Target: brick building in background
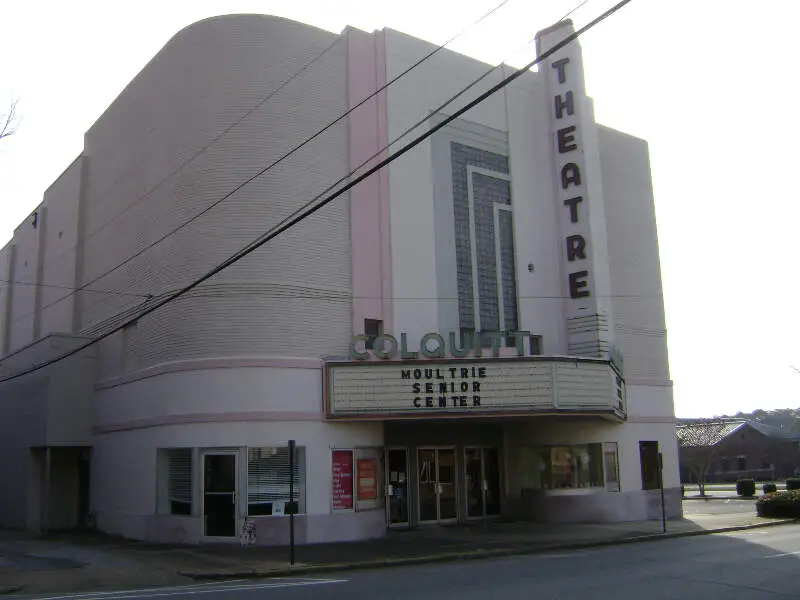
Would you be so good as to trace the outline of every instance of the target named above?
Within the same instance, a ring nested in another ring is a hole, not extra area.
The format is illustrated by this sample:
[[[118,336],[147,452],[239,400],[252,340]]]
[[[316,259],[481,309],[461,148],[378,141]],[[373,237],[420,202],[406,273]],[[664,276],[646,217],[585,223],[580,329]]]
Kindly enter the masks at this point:
[[[708,463],[706,482],[711,483],[733,482],[742,478],[752,478],[763,481],[781,480],[800,472],[800,433],[788,432],[778,428],[750,421],[732,420],[721,422],[707,422],[677,426],[677,435],[680,442],[680,474],[682,483],[697,483],[697,477],[694,472],[699,463]]]

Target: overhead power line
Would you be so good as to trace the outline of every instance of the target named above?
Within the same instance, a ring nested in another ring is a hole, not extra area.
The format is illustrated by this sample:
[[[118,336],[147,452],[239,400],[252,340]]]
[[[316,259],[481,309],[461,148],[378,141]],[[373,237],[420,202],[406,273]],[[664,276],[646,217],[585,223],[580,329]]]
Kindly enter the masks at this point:
[[[216,201],[187,220],[125,259],[120,263],[65,295],[43,306],[40,310],[44,310],[81,291],[90,291],[88,287],[129,263],[166,239],[170,237],[219,205],[247,185],[287,159],[340,122],[350,114],[435,55],[472,28],[476,26],[507,4],[511,0],[504,0],[478,19],[465,27],[441,45],[425,55],[399,74],[302,142],[285,153]],[[246,113],[182,165],[108,222],[83,239],[83,244],[88,239],[116,220],[130,208],[144,199],[183,168],[189,164],[258,108],[283,89],[310,67],[344,38],[340,36],[331,45],[305,65],[293,76]],[[35,311],[15,318],[14,322],[31,316]],[[50,261],[51,262],[64,255],[66,251]]]
[[[225,269],[237,262],[258,248],[316,212],[372,175],[407,153],[440,130],[526,73],[533,67],[579,38],[584,33],[606,19],[633,0],[622,0],[597,17],[540,54],[526,65],[518,69],[465,105],[363,173],[315,205],[313,200],[306,204],[307,209],[301,214],[273,228],[205,274],[174,293],[159,300],[112,329],[62,355],[25,370],[0,379],[0,383],[7,382],[40,370],[76,354],[121,330],[136,321],[184,295]]]
[[[381,148],[365,159],[351,171],[321,191],[308,203],[286,217],[281,223],[285,222],[301,212],[304,208],[323,197],[327,193],[333,190],[340,184],[347,180],[376,158],[403,139],[417,128],[430,120],[435,115],[439,113],[502,66],[504,62],[490,68],[481,75],[422,118],[417,121]],[[583,0],[561,17],[557,22],[563,21],[576,11],[587,4],[589,0]],[[110,317],[106,320],[112,322],[122,314],[129,313],[133,307],[129,306],[119,314]],[[477,24],[503,5],[499,5],[488,13],[473,25]],[[86,311],[100,304],[100,300],[85,307]],[[437,49],[441,49],[459,37],[455,36]],[[151,299],[155,296],[151,294],[147,297]],[[524,45],[527,46],[532,40]]]
[[[351,171],[321,191],[310,201],[286,217],[281,223],[301,213],[304,208],[318,200],[357,173],[365,166],[410,134],[417,128],[442,111],[495,71],[502,67],[504,62],[490,68],[477,78],[445,101],[435,109],[406,129],[392,140],[365,159]],[[120,320],[128,317],[137,309],[137,305],[130,305],[101,322],[92,325],[88,330],[103,331],[103,324],[111,326]],[[157,299],[175,291],[175,289],[160,292],[159,294],[150,293],[147,297],[148,302],[156,301]],[[558,22],[562,21],[579,8],[589,1],[584,1],[560,18]],[[83,310],[87,312],[105,300],[101,299],[86,306]],[[138,310],[144,310],[147,302],[143,302],[138,305]],[[452,42],[457,35],[443,45],[440,49]],[[523,47],[533,42],[536,38],[532,38]],[[512,55],[520,50],[516,49]],[[147,247],[141,251],[147,251]],[[488,13],[484,17],[492,13]]]
[[[70,290],[74,291],[76,288],[69,286],[63,286],[54,284],[50,284],[17,280],[0,279],[0,284],[9,284],[29,287],[50,288],[55,289]],[[142,298],[146,298],[150,296],[149,294],[142,294],[99,289],[86,290],[86,291],[98,294],[102,294],[126,296],[132,296]],[[29,313],[20,318],[31,315],[34,313]],[[17,321],[19,319],[15,319],[12,323]]]
[[[457,92],[433,110],[410,126],[397,136],[364,160],[351,171],[334,182],[318,193],[313,199],[284,218],[276,227],[299,214],[306,208],[358,173],[363,168],[390,148],[394,146],[420,126],[426,123],[494,72],[502,67],[504,62],[490,68],[466,86]],[[129,316],[136,306],[130,305],[118,313],[105,319],[105,323],[114,323],[120,319]],[[560,18],[558,22],[562,21],[589,1],[584,1]],[[100,299],[84,308],[87,312],[104,301]],[[177,290],[162,291],[158,296],[162,297]],[[158,300],[154,294],[148,295],[148,301]],[[138,307],[142,310],[146,309],[145,303],[140,303]],[[90,329],[102,329],[102,325],[98,324]],[[524,47],[533,42],[535,38],[525,43]]]
[[[42,268],[48,266],[77,248],[81,244],[90,239],[123,216],[131,209],[148,198],[163,185],[204,153],[259,108],[265,104],[299,77],[336,46],[341,41],[342,37],[337,37],[333,42],[303,65],[300,69],[283,82],[234,121],[187,159],[158,181],[144,193],[109,219],[87,234],[74,245],[67,248],[44,264]]]

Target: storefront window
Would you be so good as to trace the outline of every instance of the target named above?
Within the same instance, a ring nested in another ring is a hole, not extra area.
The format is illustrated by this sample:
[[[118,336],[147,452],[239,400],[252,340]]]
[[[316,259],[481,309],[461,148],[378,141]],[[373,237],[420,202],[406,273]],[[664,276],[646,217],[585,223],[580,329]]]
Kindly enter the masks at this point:
[[[606,487],[607,491],[612,491],[616,492],[620,491],[620,485],[618,461],[618,449],[616,441],[604,444],[605,474]]]
[[[647,490],[654,490],[659,488],[659,447],[657,441],[639,441],[642,484],[642,489]]]
[[[298,503],[298,513],[305,513],[305,447],[297,447],[293,472],[290,471],[289,460],[289,449],[285,447],[248,448],[248,475],[247,496],[249,516],[285,515],[286,504],[292,500]],[[290,498],[290,472],[293,477],[293,498]]]
[[[536,489],[566,489],[600,487],[604,487],[603,470],[603,446],[599,443],[590,444],[555,446],[525,449],[527,456],[523,456],[523,486]]]
[[[158,449],[158,510],[159,514],[184,515],[192,515],[194,477],[193,454],[192,448],[177,448],[175,449]]]

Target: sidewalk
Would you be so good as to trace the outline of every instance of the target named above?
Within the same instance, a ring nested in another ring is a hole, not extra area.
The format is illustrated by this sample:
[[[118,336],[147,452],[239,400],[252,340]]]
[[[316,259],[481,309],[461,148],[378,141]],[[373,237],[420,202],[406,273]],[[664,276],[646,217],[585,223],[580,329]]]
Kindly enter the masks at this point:
[[[625,543],[670,537],[694,535],[781,524],[792,521],[759,518],[754,511],[723,514],[705,513],[667,522],[667,534],[662,533],[661,521],[653,521],[601,524],[552,524],[521,522],[491,522],[407,531],[393,531],[384,539],[348,544],[322,544],[297,548],[295,568],[288,566],[288,548],[237,548],[238,561],[232,570],[206,571],[202,570],[182,571],[184,575],[199,580],[220,579],[233,577],[272,576],[374,567],[532,553]],[[202,548],[200,552],[215,552]]]
[[[624,543],[745,528],[775,525],[790,522],[758,518],[754,511],[718,514],[708,513],[693,513],[681,520],[668,521],[666,537],[661,531],[660,521],[601,524],[557,524],[495,522],[405,531],[393,531],[384,539],[360,542],[311,545],[296,547],[296,565],[290,568],[288,547],[242,547],[238,545],[169,546],[143,543],[97,534],[75,534],[35,539],[0,531],[0,589],[26,594],[132,589],[153,586],[180,585],[205,580],[296,575],[357,568],[373,568],[391,565],[479,558]]]

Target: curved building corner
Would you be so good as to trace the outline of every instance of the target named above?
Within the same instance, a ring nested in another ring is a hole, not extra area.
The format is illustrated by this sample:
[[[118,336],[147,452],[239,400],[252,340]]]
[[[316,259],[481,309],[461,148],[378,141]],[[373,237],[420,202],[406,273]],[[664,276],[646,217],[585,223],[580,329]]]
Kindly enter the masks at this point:
[[[662,483],[670,517],[682,514],[655,219],[646,142],[596,124],[584,87],[580,47],[574,42],[457,120],[313,215],[162,308],[146,310],[223,262],[353,170],[388,156],[386,147],[412,123],[428,115],[436,123],[452,115],[430,113],[487,67],[471,58],[443,50],[379,93],[374,93],[432,49],[429,44],[389,29],[371,33],[348,28],[340,36],[273,16],[239,15],[204,20],[179,32],[128,86],[86,134],[84,151],[48,189],[42,203],[0,252],[0,310],[0,380],[103,336],[102,341],[46,368],[0,384],[4,453],[0,468],[13,481],[0,506],[2,525],[39,530],[87,526],[136,539],[177,543],[224,541],[276,545],[289,543],[288,514],[293,513],[298,544],[383,537],[388,530],[501,518],[558,522],[598,522],[658,518]],[[572,31],[569,23],[540,33],[540,52]]]

